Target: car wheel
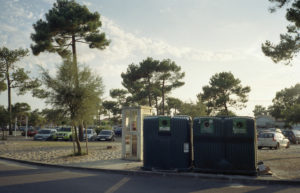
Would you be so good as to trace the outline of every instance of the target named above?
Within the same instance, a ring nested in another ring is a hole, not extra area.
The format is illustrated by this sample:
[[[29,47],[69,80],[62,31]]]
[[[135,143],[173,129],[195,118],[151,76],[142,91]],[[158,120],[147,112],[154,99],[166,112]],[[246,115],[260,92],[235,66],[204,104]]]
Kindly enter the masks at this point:
[[[72,141],[72,136],[70,136],[69,139],[69,141]]]
[[[262,149],[262,147],[260,146],[258,146],[258,149]]]
[[[286,148],[289,148],[290,147],[290,143],[288,142],[286,146]]]

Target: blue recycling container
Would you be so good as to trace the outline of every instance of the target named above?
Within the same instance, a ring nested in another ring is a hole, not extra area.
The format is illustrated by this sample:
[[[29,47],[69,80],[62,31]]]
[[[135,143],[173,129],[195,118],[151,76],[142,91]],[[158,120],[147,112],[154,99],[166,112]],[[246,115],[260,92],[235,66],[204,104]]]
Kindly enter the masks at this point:
[[[177,116],[173,117],[165,116],[152,116],[144,118],[143,137],[144,135],[143,160],[143,169],[148,170],[168,170],[185,171],[191,169],[191,121],[190,117],[186,116]]]
[[[193,140],[194,152],[193,150],[194,156],[194,171],[213,172],[217,172],[227,167],[228,164],[225,158],[224,136],[224,132],[222,126],[223,119],[218,117],[198,117],[193,119]]]
[[[227,170],[233,173],[256,175],[257,173],[257,156],[256,137],[256,133],[255,122],[253,118],[247,117],[232,117],[230,118],[225,118],[224,122],[224,126],[226,142],[226,159],[230,164],[230,168],[227,168]]]

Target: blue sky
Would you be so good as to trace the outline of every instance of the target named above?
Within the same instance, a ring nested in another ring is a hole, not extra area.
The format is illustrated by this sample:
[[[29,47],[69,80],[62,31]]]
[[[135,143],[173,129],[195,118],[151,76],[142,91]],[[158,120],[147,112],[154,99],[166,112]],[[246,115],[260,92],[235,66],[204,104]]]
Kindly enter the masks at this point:
[[[271,5],[268,0],[220,0],[216,1],[206,0],[122,0],[84,0],[78,2],[86,5],[92,11],[98,11],[101,15],[101,19],[103,23],[102,31],[104,31],[112,42],[108,48],[102,51],[89,49],[83,45],[78,48],[80,62],[92,68],[94,72],[102,76],[105,84],[105,99],[109,98],[109,90],[113,88],[122,88],[120,73],[126,71],[127,66],[132,63],[138,63],[149,56],[159,60],[169,58],[182,67],[186,74],[184,86],[174,91],[172,95],[186,101],[195,101],[198,93],[202,91],[202,87],[208,84],[210,78],[213,74],[225,71],[231,71],[235,77],[240,79],[243,85],[252,87],[246,109],[240,110],[233,110],[240,115],[252,116],[252,110],[256,104],[267,106],[271,104],[276,92],[284,88],[294,85],[299,81],[300,66],[295,59],[292,66],[285,66],[281,64],[275,64],[261,52],[261,44],[267,40],[278,42],[280,33],[285,33],[287,23],[284,18],[284,9],[272,14],[268,10]],[[0,46],[5,46],[14,49],[20,47],[29,49],[31,42],[29,34],[33,32],[32,24],[45,15],[52,6],[54,0],[0,0]],[[37,76],[39,72],[38,65],[47,68],[53,75],[61,60],[57,55],[44,53],[37,56],[30,55],[19,63]],[[28,102],[33,109],[46,107],[43,101],[33,98],[29,95],[19,96],[13,95],[13,102]],[[0,95],[0,105],[7,105],[7,93],[3,91]]]

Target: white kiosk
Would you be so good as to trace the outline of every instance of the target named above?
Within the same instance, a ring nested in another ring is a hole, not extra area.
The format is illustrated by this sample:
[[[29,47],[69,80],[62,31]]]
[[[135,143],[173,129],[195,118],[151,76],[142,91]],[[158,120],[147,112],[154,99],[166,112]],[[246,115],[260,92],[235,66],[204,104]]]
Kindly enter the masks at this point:
[[[152,115],[152,109],[151,107],[143,106],[140,106],[136,107],[123,107],[122,112],[122,159],[141,161],[143,160],[143,120],[145,116],[149,116]]]

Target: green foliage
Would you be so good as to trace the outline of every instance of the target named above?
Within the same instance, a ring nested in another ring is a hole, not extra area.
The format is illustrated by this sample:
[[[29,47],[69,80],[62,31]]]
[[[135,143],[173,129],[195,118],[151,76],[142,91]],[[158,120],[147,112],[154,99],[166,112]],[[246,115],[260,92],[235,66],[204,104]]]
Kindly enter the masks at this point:
[[[209,85],[203,87],[203,93],[198,94],[197,98],[200,98],[207,107],[207,114],[217,114],[218,112],[222,112],[226,115],[229,115],[229,108],[237,108],[242,109],[245,105],[248,100],[247,98],[250,91],[250,86],[242,87],[240,80],[235,78],[231,72],[222,72],[216,74],[212,76],[210,80]]]
[[[158,66],[156,72],[155,77],[156,75],[156,84],[161,92],[162,102],[161,100],[162,105],[161,114],[164,115],[165,113],[165,96],[169,93],[174,89],[180,87],[184,85],[184,82],[181,80],[184,78],[185,74],[184,72],[181,72],[181,67],[176,65],[177,64],[169,59],[164,59],[166,60],[161,61]]]
[[[58,0],[53,4],[53,8],[46,14],[45,21],[41,19],[36,22],[33,26],[35,32],[30,36],[34,43],[30,46],[34,55],[38,55],[43,51],[57,53],[63,58],[65,62],[72,63],[73,67],[71,70],[70,67],[62,66],[69,69],[71,73],[71,75],[65,74],[66,77],[71,79],[66,86],[67,90],[63,91],[55,88],[55,80],[52,80],[48,75],[44,73],[44,78],[47,85],[60,94],[55,97],[49,92],[44,92],[41,90],[36,90],[35,94],[41,97],[50,99],[50,103],[51,103],[58,108],[68,109],[69,116],[74,124],[78,124],[80,129],[79,136],[82,140],[83,134],[83,122],[92,122],[92,117],[99,108],[100,107],[93,102],[97,101],[100,105],[100,99],[97,95],[101,94],[98,88],[94,91],[82,84],[81,79],[87,78],[91,72],[85,68],[80,75],[77,63],[77,58],[76,43],[82,43],[86,44],[91,48],[104,49],[109,45],[110,41],[106,39],[105,34],[99,31],[101,24],[99,12],[91,13],[86,6],[80,5],[73,0]],[[76,134],[75,139],[79,155],[81,152],[81,147]],[[95,83],[90,82],[90,87],[97,87]],[[59,69],[61,73],[65,73],[63,69]],[[102,80],[100,79],[100,83],[102,88]],[[63,81],[63,76],[59,78]]]
[[[206,111],[206,107],[205,106],[201,101],[197,101],[196,103],[190,102],[186,102],[182,103],[179,109],[180,114],[183,115],[187,115],[192,117],[192,118],[201,116],[205,116],[207,115]]]
[[[267,115],[268,114],[268,110],[264,107],[260,105],[255,105],[253,112],[254,113],[254,117],[257,117],[263,115]]]
[[[167,105],[169,112],[172,108],[174,111],[174,115],[176,115],[178,110],[178,108],[179,110],[183,102],[179,99],[177,98],[172,97],[168,97],[167,100]]]
[[[299,123],[300,121],[298,113],[299,113],[300,97],[300,84],[296,84],[296,85],[289,88],[286,88],[276,93],[276,95],[272,102],[274,103],[269,107],[270,114],[277,119],[284,119],[289,123]]]
[[[80,81],[79,87],[76,87],[74,83],[75,80],[74,67],[71,62],[65,61],[59,69],[55,78],[53,78],[47,73],[49,72],[44,71],[43,76],[43,82],[47,89],[39,91],[43,92],[47,102],[53,105],[55,109],[63,112],[74,122],[81,120],[88,121],[92,121],[94,116],[98,114],[99,105],[101,101],[100,97],[103,93],[104,88],[101,77],[93,75],[90,69],[86,67],[79,69],[78,75],[79,83]]]
[[[8,111],[7,110],[4,106],[0,105],[0,127],[6,127],[8,125],[9,121]]]
[[[41,113],[45,119],[47,124],[56,125],[56,126],[61,125],[69,125],[71,124],[69,119],[66,115],[65,111],[61,109],[43,109]]]
[[[0,47],[0,92],[7,88],[8,96],[9,121],[9,134],[12,135],[12,120],[11,97],[11,89],[17,89],[17,94],[22,95],[26,93],[28,91],[40,86],[40,84],[38,80],[37,79],[33,80],[27,75],[31,72],[27,71],[25,73],[24,68],[19,67],[16,63],[22,59],[24,57],[28,55],[28,50],[26,49],[18,48],[20,49],[10,50],[6,47],[2,47],[1,49]],[[4,80],[6,80],[6,85],[4,85]]]
[[[120,114],[120,109],[117,102],[113,101],[103,101],[102,105],[104,108],[105,109],[110,113],[114,114],[112,115],[116,115]]]
[[[46,121],[47,120],[43,117],[41,111],[40,113],[38,109],[33,110],[35,111],[30,112],[28,120],[28,125],[33,126],[41,126],[45,125]]]
[[[227,112],[223,110],[219,111],[216,115],[217,116],[223,116],[221,117],[226,116],[236,116],[236,114],[232,111],[228,110],[230,111]]]
[[[24,116],[28,116],[30,112],[31,108],[29,104],[25,103],[14,103],[16,104],[12,105],[12,109],[13,115],[14,118]]]
[[[270,42],[271,41],[266,41],[262,46],[262,50],[266,56],[270,57],[275,63],[282,61],[287,65],[291,63],[292,59],[296,56],[300,49],[300,38],[299,34],[300,20],[300,1],[298,0],[269,0],[270,2],[275,3],[275,6],[270,9],[272,13],[273,12],[277,9],[279,9],[286,5],[287,8],[286,13],[286,19],[293,24],[287,26],[287,33],[283,34],[280,35],[280,41],[277,45]]]
[[[131,98],[127,98],[131,101],[136,101],[139,105],[143,105],[147,104],[152,107],[154,103],[155,106],[161,114],[164,114],[165,108],[165,99],[167,95],[171,93],[171,91],[183,85],[185,83],[181,81],[185,75],[185,73],[181,71],[181,67],[177,66],[174,62],[169,59],[166,59],[162,61],[155,60],[149,57],[146,59],[139,63],[139,65],[132,64],[128,66],[126,73],[122,73],[121,76],[123,80],[122,84],[128,91],[131,95]]]
[[[32,51],[34,55],[38,55],[40,53],[45,51],[58,53],[61,56],[65,58],[71,55],[71,53],[68,49],[70,45],[75,46],[76,42],[88,44],[90,48],[105,49],[105,47],[109,45],[109,42],[106,38],[104,33],[100,33],[99,29],[102,24],[100,20],[100,14],[97,12],[91,13],[86,6],[79,5],[79,4],[72,0],[71,1],[65,0],[57,0],[57,2],[53,4],[53,8],[46,14],[46,19],[44,22],[42,19],[38,20],[36,24],[33,25],[34,31],[35,33],[31,34],[31,39],[35,42],[31,46]],[[72,55],[77,54],[73,51]]]
[[[121,89],[111,89],[110,91],[110,95],[112,98],[117,100],[119,106],[122,107],[120,106],[124,106],[128,105],[126,100],[128,92],[127,90]]]
[[[8,92],[10,92],[10,89],[17,89],[17,94],[21,95],[25,94],[28,91],[39,86],[41,85],[37,79],[33,80],[29,77],[30,72],[25,70],[17,65],[16,62],[20,61],[22,58],[28,55],[28,50],[26,49],[18,48],[20,49],[10,50],[6,47],[2,47],[1,49],[0,47],[0,90],[6,90],[8,87]],[[6,84],[5,86],[4,80],[6,80]]]
[[[159,64],[159,60],[153,60],[152,58],[148,58],[139,63],[139,65],[134,64],[130,64],[127,69],[127,72],[121,74],[122,80],[123,78],[122,84],[128,91],[132,96],[132,97],[131,101],[135,101],[139,104],[141,105],[145,105],[145,99],[147,99],[149,107],[150,106],[152,106],[153,100],[153,95],[155,88],[155,81],[154,74]]]
[[[5,82],[5,78],[4,74],[0,73],[0,94],[3,90],[4,92],[7,88],[7,86]]]

